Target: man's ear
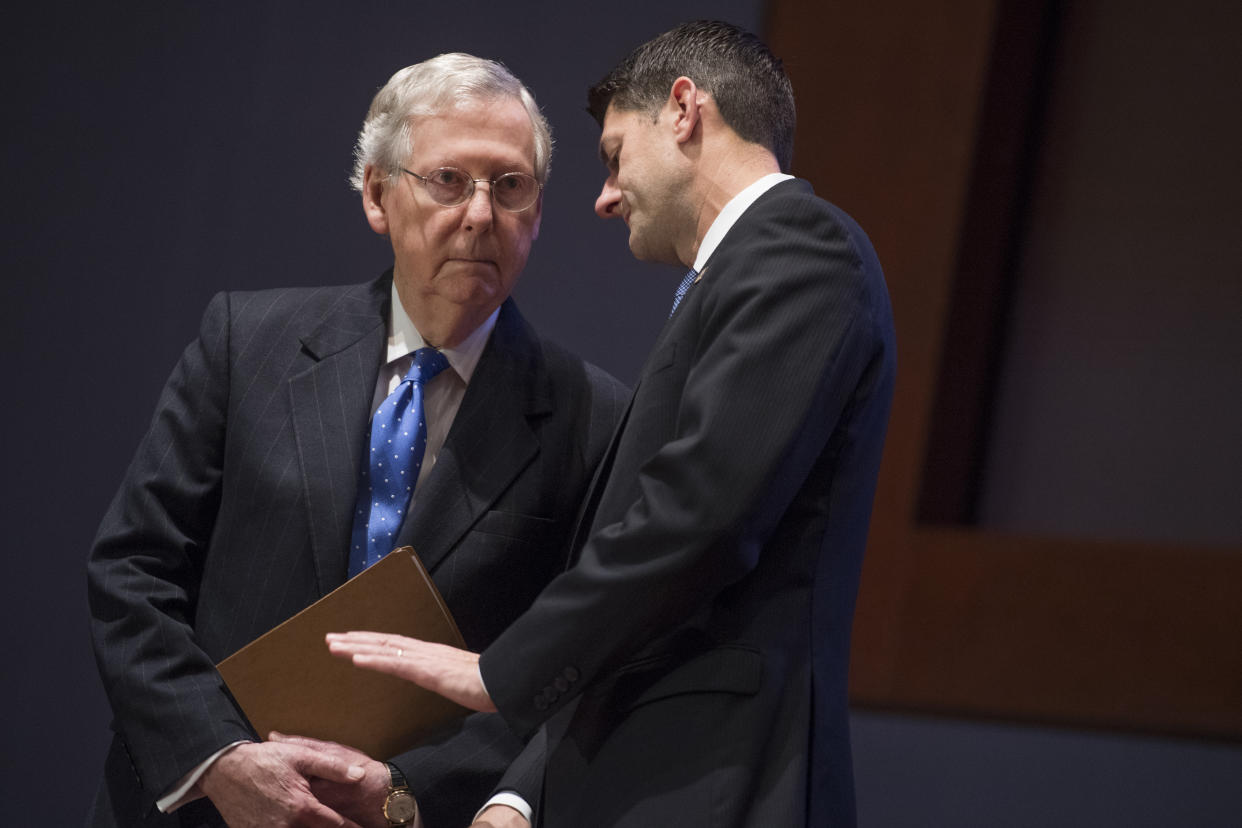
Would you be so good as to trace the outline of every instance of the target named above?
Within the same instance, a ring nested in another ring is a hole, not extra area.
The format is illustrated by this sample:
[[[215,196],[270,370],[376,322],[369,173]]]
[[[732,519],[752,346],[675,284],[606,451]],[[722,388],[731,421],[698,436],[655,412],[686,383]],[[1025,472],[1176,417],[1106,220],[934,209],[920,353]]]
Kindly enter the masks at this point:
[[[386,236],[389,232],[389,224],[386,209],[382,201],[388,176],[373,165],[367,165],[364,172],[364,185],[362,191],[363,208],[368,222],[375,233]]]
[[[694,81],[685,76],[680,76],[673,83],[666,106],[672,110],[674,135],[678,143],[685,143],[692,138],[701,120],[700,107],[706,103],[707,94],[698,88]]]

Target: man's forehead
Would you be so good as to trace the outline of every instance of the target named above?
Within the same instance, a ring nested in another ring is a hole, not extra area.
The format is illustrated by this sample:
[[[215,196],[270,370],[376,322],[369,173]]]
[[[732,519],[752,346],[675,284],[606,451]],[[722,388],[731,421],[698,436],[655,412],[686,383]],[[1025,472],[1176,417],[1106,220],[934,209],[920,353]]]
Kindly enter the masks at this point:
[[[523,128],[519,131],[515,131],[515,135],[534,137],[535,128],[528,112],[520,99],[515,96],[469,96],[444,101],[429,109],[409,115],[407,120],[410,130],[416,134],[422,128],[445,122],[476,122],[481,118],[488,120],[503,118],[514,124],[521,123]],[[463,125],[464,130],[470,128]]]
[[[411,156],[455,154],[459,153],[470,154],[510,156],[533,162],[536,150],[535,128],[520,100],[516,98],[467,99],[442,108],[435,112],[411,117],[409,126],[413,137]]]

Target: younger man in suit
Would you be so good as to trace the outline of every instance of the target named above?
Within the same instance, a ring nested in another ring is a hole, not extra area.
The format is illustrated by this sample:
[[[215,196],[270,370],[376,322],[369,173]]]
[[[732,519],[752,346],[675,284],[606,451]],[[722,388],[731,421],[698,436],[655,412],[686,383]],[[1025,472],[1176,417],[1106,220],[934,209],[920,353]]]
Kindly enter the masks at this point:
[[[890,307],[879,264],[866,235],[847,215],[789,176],[794,127],[793,94],[781,64],[758,39],[725,23],[700,22],[682,25],[639,47],[590,92],[590,109],[603,127],[598,150],[609,172],[595,208],[602,217],[625,219],[636,257],[690,267],[637,385],[627,418],[607,457],[572,567],[546,587],[533,606],[479,656],[443,647],[360,634],[329,637],[333,651],[359,664],[403,676],[480,710],[497,710],[523,739],[547,725],[510,777],[517,780],[538,764],[545,740],[544,798],[538,819],[546,828],[704,826],[849,826],[855,822],[846,693],[851,619],[893,386],[895,351]],[[492,824],[521,821],[494,808]]]
[[[501,64],[453,53],[400,70],[376,95],[358,138],[355,180],[370,227],[391,240],[394,267],[371,283],[342,287],[218,294],[207,310],[197,340],[186,350],[163,391],[152,424],[99,531],[87,570],[93,634],[98,665],[114,714],[114,737],[92,825],[414,825],[388,807],[401,776],[415,794],[425,828],[457,828],[468,820],[522,745],[495,717],[476,716],[388,765],[343,746],[254,734],[229,698],[214,664],[327,593],[395,546],[411,544],[429,569],[470,647],[485,648],[562,566],[577,506],[621,413],[626,391],[610,377],[535,334],[509,297],[537,235],[551,146],[550,130],[529,92]],[[387,471],[374,463],[373,438],[396,411],[414,418],[406,485],[393,492],[391,508],[374,495]]]

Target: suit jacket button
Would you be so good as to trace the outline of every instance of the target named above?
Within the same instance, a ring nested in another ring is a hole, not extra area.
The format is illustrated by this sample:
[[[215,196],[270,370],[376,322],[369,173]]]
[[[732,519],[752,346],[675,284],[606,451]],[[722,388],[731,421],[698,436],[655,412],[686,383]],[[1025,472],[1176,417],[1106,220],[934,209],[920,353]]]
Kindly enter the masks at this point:
[[[553,682],[553,686],[558,692],[563,693],[567,691],[569,687],[569,682],[563,677],[556,677]]]
[[[568,666],[563,670],[562,674],[565,679],[571,683],[575,682],[579,679],[580,675],[579,671],[572,666]]]
[[[533,703],[536,710],[543,711],[548,707],[548,703],[541,693],[534,698]]]

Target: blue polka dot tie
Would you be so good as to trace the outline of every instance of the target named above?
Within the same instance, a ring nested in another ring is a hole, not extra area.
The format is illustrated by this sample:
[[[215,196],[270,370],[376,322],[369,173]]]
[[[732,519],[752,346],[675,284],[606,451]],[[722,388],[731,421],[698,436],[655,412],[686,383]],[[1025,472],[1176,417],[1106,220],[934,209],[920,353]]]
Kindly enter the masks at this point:
[[[692,267],[685,276],[677,288],[669,315],[671,317],[686,294],[694,282],[698,275],[697,271]]]
[[[427,429],[423,403],[423,386],[449,365],[444,355],[433,348],[425,347],[414,352],[410,369],[394,392],[383,401],[372,419],[367,461],[362,464],[349,559],[349,578],[375,563],[392,550],[421,469],[427,438]]]

